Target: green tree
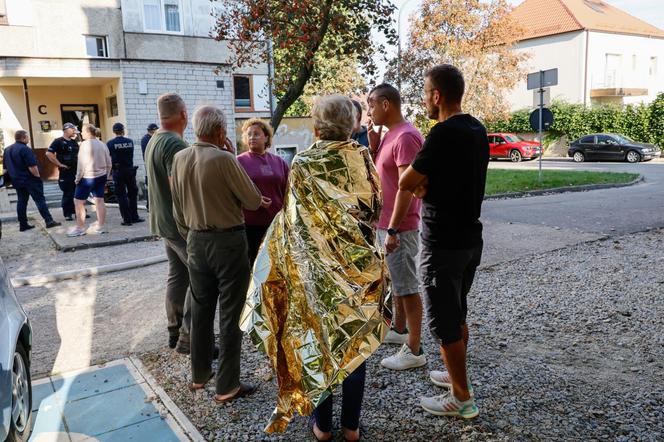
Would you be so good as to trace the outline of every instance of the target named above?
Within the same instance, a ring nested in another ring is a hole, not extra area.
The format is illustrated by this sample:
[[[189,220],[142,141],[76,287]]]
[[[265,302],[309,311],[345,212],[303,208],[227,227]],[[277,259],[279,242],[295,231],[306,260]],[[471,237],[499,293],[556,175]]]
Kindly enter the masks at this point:
[[[246,66],[268,61],[267,41],[271,41],[273,46],[274,72],[274,91],[278,100],[271,124],[276,128],[286,112],[303,94],[316,69],[316,65],[324,60],[361,60],[367,74],[372,75],[376,68],[373,61],[373,54],[381,49],[371,38],[372,29],[382,32],[390,44],[396,42],[396,34],[392,25],[392,15],[395,8],[390,0],[347,0],[343,1],[325,0],[236,0],[223,2],[223,6],[214,13],[216,22],[213,34],[216,39],[228,41],[231,67]]]
[[[509,16],[512,9],[507,0],[424,0],[418,14],[412,17],[410,41],[402,57],[402,87],[406,102],[420,103],[423,86],[423,73],[435,64],[450,63],[460,68],[464,74],[467,86],[463,105],[465,110],[488,122],[499,120],[507,116],[509,109],[506,95],[526,74],[524,64],[528,55],[512,49],[524,30]],[[426,125],[427,120],[420,106],[416,106],[419,125]],[[390,75],[396,76],[393,68]]]

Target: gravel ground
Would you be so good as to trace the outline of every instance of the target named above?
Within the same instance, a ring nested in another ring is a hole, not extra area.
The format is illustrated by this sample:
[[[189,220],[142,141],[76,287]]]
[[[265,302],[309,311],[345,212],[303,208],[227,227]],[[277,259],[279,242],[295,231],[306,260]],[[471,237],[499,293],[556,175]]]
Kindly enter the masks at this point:
[[[364,441],[491,440],[634,440],[655,441],[664,439],[664,323],[664,232],[657,230],[573,246],[481,269],[471,295],[469,321],[471,329],[470,364],[480,416],[470,421],[434,417],[420,410],[418,397],[441,392],[428,381],[428,370],[441,368],[436,347],[427,332],[423,342],[430,361],[425,368],[403,372],[391,372],[381,368],[378,361],[397,349],[383,345],[369,361],[363,412]],[[225,406],[212,405],[212,391],[193,394],[186,389],[189,378],[189,358],[160,349],[140,355],[169,395],[208,440],[287,441],[311,440],[306,418],[296,417],[284,435],[267,435],[261,432],[275,404],[276,389],[266,357],[245,339],[243,350],[243,377],[261,385],[256,395]]]

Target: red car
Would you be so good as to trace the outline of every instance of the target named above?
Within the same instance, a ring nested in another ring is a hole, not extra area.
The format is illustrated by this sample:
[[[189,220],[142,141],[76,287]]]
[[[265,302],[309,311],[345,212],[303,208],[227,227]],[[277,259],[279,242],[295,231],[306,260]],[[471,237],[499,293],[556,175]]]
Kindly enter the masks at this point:
[[[520,162],[521,160],[534,159],[538,158],[541,153],[539,143],[534,141],[527,141],[514,134],[504,133],[493,133],[488,135],[490,150],[490,159],[508,158],[513,162]]]

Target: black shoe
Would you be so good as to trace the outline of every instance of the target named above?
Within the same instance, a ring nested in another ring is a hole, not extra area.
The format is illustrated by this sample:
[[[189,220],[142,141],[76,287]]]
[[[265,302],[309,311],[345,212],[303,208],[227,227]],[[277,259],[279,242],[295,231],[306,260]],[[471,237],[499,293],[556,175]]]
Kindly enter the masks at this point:
[[[50,221],[46,223],[46,228],[50,228],[54,227],[61,226],[61,223],[53,220]]]
[[[75,218],[71,215],[67,215],[69,216],[65,216],[65,220],[68,221],[73,221],[74,219]]]
[[[130,226],[133,224],[130,222],[123,221],[122,223],[121,221],[121,225],[124,226]]]
[[[140,218],[137,218],[133,220],[132,219],[132,223],[140,223],[145,221],[145,219],[138,217]]]
[[[170,335],[169,337],[169,341],[168,345],[170,349],[175,349],[176,346],[179,338],[179,335]]]
[[[85,218],[88,219],[90,218],[90,215],[86,214]]]
[[[33,225],[26,225],[24,226],[20,226],[20,231],[22,232],[35,228],[35,226]]]

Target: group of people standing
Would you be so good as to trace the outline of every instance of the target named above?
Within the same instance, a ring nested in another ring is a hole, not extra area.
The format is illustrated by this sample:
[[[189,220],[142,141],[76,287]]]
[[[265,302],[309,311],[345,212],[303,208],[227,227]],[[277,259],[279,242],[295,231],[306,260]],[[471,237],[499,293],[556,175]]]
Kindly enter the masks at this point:
[[[421,406],[431,414],[469,418],[479,415],[467,367],[468,327],[466,321],[469,292],[483,251],[482,225],[479,221],[489,158],[486,129],[478,120],[460,109],[465,87],[462,73],[452,65],[439,65],[426,72],[423,95],[428,116],[437,122],[425,139],[402,115],[400,92],[388,83],[374,87],[368,98],[369,128],[360,126],[362,105],[340,95],[317,100],[312,113],[316,136],[321,140],[340,141],[356,140],[369,148],[382,186],[382,211],[375,229],[375,247],[383,250],[391,278],[394,316],[385,343],[401,345],[396,353],[380,362],[385,369],[402,370],[424,366],[427,361],[420,340],[425,299],[427,323],[438,345],[446,370],[433,370],[428,374],[432,384],[446,389],[445,393],[421,399]],[[153,233],[163,237],[169,262],[166,304],[170,347],[191,356],[192,376],[191,390],[201,390],[210,379],[215,379],[215,402],[224,403],[251,394],[257,387],[240,381],[241,332],[238,323],[247,293],[252,265],[260,249],[265,233],[291,190],[305,184],[302,177],[289,177],[289,167],[281,158],[268,152],[274,134],[269,124],[255,118],[242,125],[243,139],[249,150],[237,156],[227,137],[224,111],[214,106],[201,106],[193,114],[193,127],[197,140],[189,147],[182,137],[189,120],[185,103],[179,95],[163,94],[157,102],[162,128],[151,137],[144,154],[150,191],[150,226]],[[362,364],[343,381],[342,424],[345,440],[358,440],[360,414],[367,366]],[[318,440],[332,440],[332,399],[330,395],[315,411],[311,429]],[[219,310],[219,347],[215,348],[213,323],[217,306]],[[212,373],[212,360],[219,357],[218,373]]]
[[[63,135],[53,140],[46,153],[46,158],[58,168],[58,185],[62,192],[61,207],[65,221],[76,221],[76,225],[66,233],[71,237],[84,235],[89,232],[100,234],[105,232],[106,208],[104,198],[107,180],[112,178],[114,183],[114,191],[122,218],[122,225],[126,226],[145,221],[139,216],[137,203],[138,189],[136,182],[136,167],[133,163],[134,149],[134,141],[125,137],[125,126],[121,123],[114,123],[112,130],[116,136],[105,144],[100,141],[101,131],[92,124],[84,124],[80,133],[82,140],[80,144],[77,140],[79,133],[78,129],[73,123],[64,123],[63,128]],[[3,156],[5,165],[17,194],[17,212],[20,231],[24,231],[34,228],[27,220],[27,208],[28,198],[32,197],[48,229],[62,224],[53,220],[45,200],[42,181],[39,173],[37,160],[32,149],[28,146],[30,139],[26,131],[20,130],[15,133],[16,143],[6,148]],[[90,217],[86,213],[85,205],[90,195],[94,198],[97,220],[90,228],[86,228],[85,219]],[[155,132],[158,127],[152,123],[148,128],[148,132],[141,142],[146,145],[150,135]]]

